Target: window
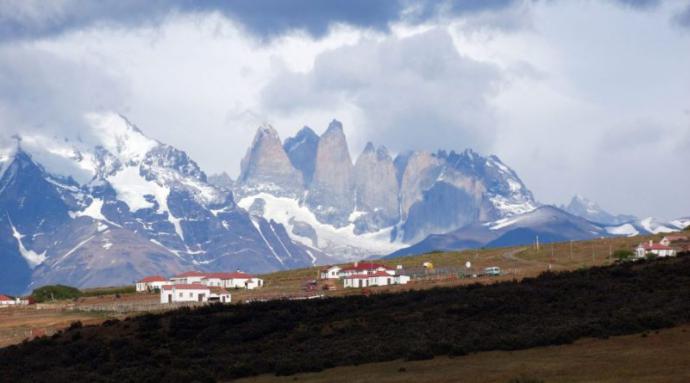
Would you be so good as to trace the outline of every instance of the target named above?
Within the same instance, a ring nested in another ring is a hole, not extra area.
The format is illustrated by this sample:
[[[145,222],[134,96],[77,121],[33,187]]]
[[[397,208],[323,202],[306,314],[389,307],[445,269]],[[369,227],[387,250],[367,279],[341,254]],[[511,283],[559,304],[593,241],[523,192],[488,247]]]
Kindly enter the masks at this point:
[[[191,298],[193,297],[193,293],[191,291],[189,294],[190,299]]]
[[[181,291],[179,294],[180,299],[181,298],[183,297],[183,293]]]

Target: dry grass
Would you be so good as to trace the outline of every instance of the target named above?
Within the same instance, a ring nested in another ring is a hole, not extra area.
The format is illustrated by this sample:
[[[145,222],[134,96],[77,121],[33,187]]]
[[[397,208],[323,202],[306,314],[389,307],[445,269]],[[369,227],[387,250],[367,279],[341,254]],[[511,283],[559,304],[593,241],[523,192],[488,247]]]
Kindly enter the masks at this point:
[[[511,352],[484,352],[456,358],[440,357],[431,360],[414,362],[397,361],[336,368],[317,373],[300,374],[286,377],[267,375],[236,381],[244,383],[270,383],[291,382],[320,383],[353,383],[376,382],[384,383],[429,382],[439,383],[466,382],[507,383],[510,379],[521,376],[537,378],[549,383],[592,382],[605,383],[632,382],[665,383],[690,382],[690,326],[683,326],[644,335],[621,336],[605,340],[585,339],[571,345],[543,347]]]

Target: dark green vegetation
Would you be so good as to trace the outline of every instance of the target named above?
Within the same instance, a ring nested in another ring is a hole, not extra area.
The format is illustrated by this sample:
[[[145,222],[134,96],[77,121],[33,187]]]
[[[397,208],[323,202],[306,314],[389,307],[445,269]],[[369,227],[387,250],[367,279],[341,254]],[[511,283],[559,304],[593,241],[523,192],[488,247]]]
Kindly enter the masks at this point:
[[[614,251],[613,254],[614,259],[616,259],[620,261],[624,261],[632,259],[634,257],[634,253],[630,250],[624,249],[621,249]]]
[[[136,287],[132,285],[133,286],[109,287],[97,288],[89,289],[85,289],[81,291],[81,296],[84,297],[98,296],[111,295],[117,295],[132,294],[136,293]]]
[[[48,285],[34,290],[32,294],[33,299],[37,302],[45,302],[49,301],[58,300],[72,299],[80,297],[82,294],[80,290],[76,288],[68,286],[62,285]]]
[[[31,296],[37,303],[45,302],[74,299],[82,297],[88,297],[110,295],[115,295],[132,294],[136,292],[135,286],[109,287],[80,290],[71,286],[61,285],[47,285],[34,290]]]
[[[567,344],[584,337],[605,337],[642,332],[690,322],[690,256],[682,256],[674,259],[634,262],[562,273],[546,273],[523,281],[461,287],[305,301],[277,301],[235,306],[209,306],[194,310],[180,310],[158,315],[147,315],[124,321],[108,321],[97,327],[75,325],[61,334],[0,350],[0,375],[10,382],[149,382],[215,381],[269,372],[280,374],[319,370],[339,365],[350,365],[398,359],[421,360],[437,355],[460,355],[477,351],[522,349],[546,345]]]

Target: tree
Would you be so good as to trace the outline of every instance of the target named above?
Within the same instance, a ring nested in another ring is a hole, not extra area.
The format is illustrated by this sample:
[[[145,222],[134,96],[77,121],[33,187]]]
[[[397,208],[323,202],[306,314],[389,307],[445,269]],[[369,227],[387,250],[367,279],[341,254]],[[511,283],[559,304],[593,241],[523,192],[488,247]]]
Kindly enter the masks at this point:
[[[70,286],[60,285],[48,285],[37,289],[32,292],[32,297],[35,301],[39,303],[53,300],[57,300],[72,299],[80,297],[82,295],[81,291],[76,288]]]
[[[624,249],[620,249],[615,251],[614,250],[613,257],[619,261],[625,261],[629,260],[633,258],[634,254],[631,250]]]

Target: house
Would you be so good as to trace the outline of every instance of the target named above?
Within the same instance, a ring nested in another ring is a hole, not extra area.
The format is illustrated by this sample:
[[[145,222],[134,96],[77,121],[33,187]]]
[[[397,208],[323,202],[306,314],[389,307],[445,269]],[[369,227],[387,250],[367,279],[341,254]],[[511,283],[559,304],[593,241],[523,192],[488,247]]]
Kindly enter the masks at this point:
[[[196,271],[188,271],[170,278],[171,284],[196,284],[201,283],[202,280],[207,274]]]
[[[374,273],[367,273],[350,275],[343,278],[343,283],[345,288],[360,288],[374,286],[384,286],[398,284],[406,284],[410,281],[410,277],[406,275],[401,275],[391,274],[385,271],[378,271]]]
[[[686,241],[688,240],[688,237],[684,235],[677,234],[675,235],[669,235],[662,238],[659,243],[665,246],[669,246],[673,243],[675,242]]]
[[[211,287],[197,283],[193,284],[173,284],[163,286],[160,293],[160,303],[197,302],[210,302],[231,303],[231,298],[230,293],[222,287]]]
[[[165,278],[161,276],[156,275],[154,276],[148,276],[136,282],[136,292],[144,292],[153,291],[157,289],[160,290],[163,286],[173,284]]]
[[[390,275],[395,275],[395,270],[389,268],[384,265],[380,264],[365,262],[355,262],[352,267],[346,268],[341,270],[338,274],[340,278],[343,278],[353,276],[357,276],[368,275],[377,273],[382,272],[386,273]]]
[[[342,269],[341,267],[337,266],[331,266],[329,267],[321,270],[320,273],[320,279],[338,279],[340,278],[339,274]]]
[[[263,286],[264,282],[263,280],[252,275],[237,271],[239,272],[229,273],[230,278],[227,287],[230,288],[238,288],[253,289],[258,288]]]
[[[5,295],[0,294],[0,306],[6,306],[13,305],[17,304],[17,300],[12,298]]]
[[[228,288],[241,288],[252,289],[264,286],[263,285],[263,280],[252,275],[237,271],[233,273],[208,273],[201,281],[201,283],[208,286],[212,286]]]
[[[647,243],[641,243],[635,250],[636,258],[644,258],[648,254],[653,254],[660,257],[676,256],[676,250],[668,246],[666,246],[660,243],[655,243],[651,240]]]

